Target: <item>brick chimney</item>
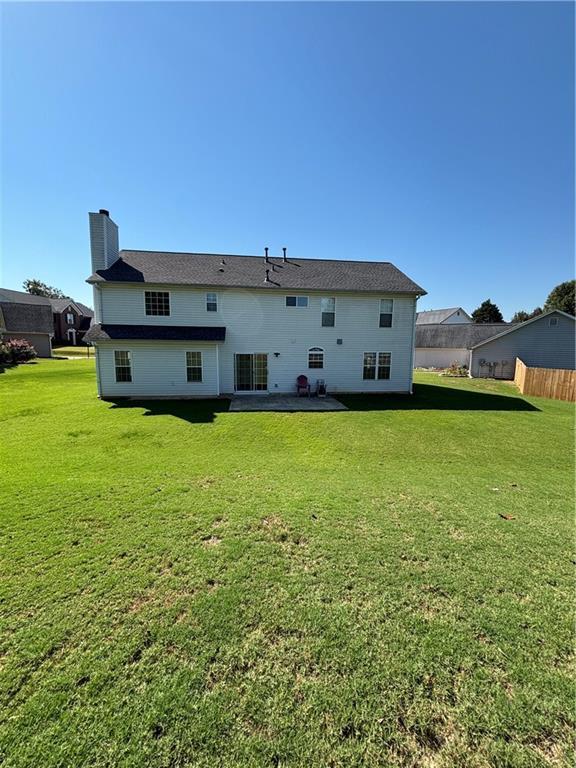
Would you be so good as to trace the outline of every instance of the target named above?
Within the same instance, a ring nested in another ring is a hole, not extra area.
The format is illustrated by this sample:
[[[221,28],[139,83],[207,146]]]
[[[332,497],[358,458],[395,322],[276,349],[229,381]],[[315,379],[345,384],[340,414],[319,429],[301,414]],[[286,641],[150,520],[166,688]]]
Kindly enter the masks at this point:
[[[89,219],[92,272],[105,269],[112,265],[119,257],[118,238],[118,228],[114,221],[110,218],[108,210],[100,209],[98,213],[90,212]]]

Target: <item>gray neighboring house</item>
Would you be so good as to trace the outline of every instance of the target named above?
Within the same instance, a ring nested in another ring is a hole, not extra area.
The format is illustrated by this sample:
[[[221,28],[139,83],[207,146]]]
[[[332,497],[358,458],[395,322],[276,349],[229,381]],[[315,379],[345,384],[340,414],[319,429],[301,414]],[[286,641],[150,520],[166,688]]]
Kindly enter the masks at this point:
[[[422,311],[417,313],[416,320],[416,325],[433,324],[456,324],[473,323],[472,319],[461,306],[443,309]]]
[[[545,368],[575,370],[575,320],[573,316],[559,310],[552,310],[524,322],[510,327],[484,340],[477,342],[470,350],[470,375],[474,377],[491,377],[507,379],[513,379],[514,375],[516,358],[520,358],[527,366]]]
[[[52,351],[52,338],[54,334],[52,307],[49,299],[23,292],[0,288],[0,337],[4,339],[27,339],[35,349],[39,357],[51,357]]]
[[[414,361],[415,367],[443,369],[449,367],[453,362],[463,366],[470,366],[470,350],[476,345],[512,327],[511,324],[502,323],[494,324],[461,323],[449,324],[439,323],[431,324],[416,324],[415,335],[415,356]]]

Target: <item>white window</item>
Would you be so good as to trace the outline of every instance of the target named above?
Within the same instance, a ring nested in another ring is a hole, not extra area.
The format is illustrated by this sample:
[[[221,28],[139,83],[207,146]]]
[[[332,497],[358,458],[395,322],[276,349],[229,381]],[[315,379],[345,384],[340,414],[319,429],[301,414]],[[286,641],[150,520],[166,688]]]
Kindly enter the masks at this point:
[[[363,380],[383,380],[390,379],[391,361],[391,353],[385,352],[365,352],[363,362]]]
[[[324,350],[318,347],[314,347],[309,349],[308,354],[308,368],[313,369],[322,369],[324,366]]]
[[[186,366],[187,382],[202,382],[202,353],[199,351],[186,351]]]
[[[308,308],[308,296],[285,296],[285,303],[286,307]]]
[[[336,299],[333,297],[321,297],[321,325],[324,327],[333,327],[335,324],[335,303]]]
[[[122,351],[114,350],[115,370],[116,382],[132,382],[131,363],[131,351]]]
[[[149,316],[170,316],[170,296],[169,292],[161,291],[145,291],[145,313]]]
[[[209,312],[218,312],[218,297],[217,293],[213,292],[206,292],[206,310]]]
[[[67,313],[66,314],[66,321],[68,325],[73,325],[74,323],[74,317],[73,313],[69,312]]]
[[[380,304],[379,327],[383,328],[387,328],[392,327],[393,313],[393,299],[381,299]]]

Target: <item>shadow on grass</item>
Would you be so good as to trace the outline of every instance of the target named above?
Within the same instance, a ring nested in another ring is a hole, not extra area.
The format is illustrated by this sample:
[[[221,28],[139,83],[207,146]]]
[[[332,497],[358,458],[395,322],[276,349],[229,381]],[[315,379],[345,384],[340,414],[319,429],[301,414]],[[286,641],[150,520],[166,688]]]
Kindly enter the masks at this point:
[[[215,399],[175,400],[137,400],[111,399],[106,402],[111,403],[111,409],[124,409],[129,408],[146,409],[142,416],[172,416],[191,423],[209,423],[213,422],[217,413],[229,412],[230,403],[229,399]]]
[[[400,410],[494,411],[539,411],[540,409],[520,397],[489,393],[449,387],[424,384],[414,384],[414,395],[386,394],[341,395],[336,397],[351,411]]]

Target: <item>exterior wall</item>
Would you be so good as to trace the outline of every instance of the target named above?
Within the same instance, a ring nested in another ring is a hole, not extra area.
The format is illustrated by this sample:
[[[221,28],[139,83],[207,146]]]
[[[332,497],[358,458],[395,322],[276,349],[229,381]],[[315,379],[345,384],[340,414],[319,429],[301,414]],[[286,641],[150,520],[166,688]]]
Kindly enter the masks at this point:
[[[103,397],[132,396],[162,396],[187,397],[216,395],[218,391],[217,351],[214,344],[167,342],[98,342],[96,349],[96,366],[99,378],[99,394]],[[115,371],[114,350],[127,350],[131,352],[132,372],[132,382],[115,382]],[[203,382],[186,382],[186,351],[202,351]]]
[[[468,349],[464,348],[426,348],[422,347],[415,350],[415,367],[430,368],[446,368],[456,361],[458,364],[468,366],[470,353]]]
[[[80,341],[86,330],[80,330],[80,327],[83,316],[76,311],[72,305],[63,312],[54,313],[54,318],[55,340],[59,342],[68,344],[72,343],[68,337],[67,331],[70,329],[76,329],[76,344]],[[68,324],[66,317],[68,313],[73,313],[74,321],[72,325]]]
[[[575,369],[575,319],[556,313],[538,319],[514,331],[471,350],[470,374],[474,377],[493,377],[514,379],[515,360],[518,356],[528,367],[537,367],[567,369]],[[481,366],[480,360],[497,364],[494,374],[487,365]],[[550,327],[549,322],[551,318],[558,318],[558,325]],[[506,360],[506,365],[501,364]]]
[[[473,321],[466,315],[461,311],[459,310],[442,322],[442,324],[458,324],[469,323]]]
[[[37,356],[47,358],[52,356],[51,338],[49,334],[37,333],[15,333],[8,331],[4,333],[4,339],[25,339],[30,342],[36,351]]]
[[[226,326],[226,342],[219,345],[220,393],[234,392],[234,353],[268,353],[269,392],[294,392],[297,375],[306,374],[313,388],[319,378],[325,379],[329,392],[381,391],[410,392],[412,383],[412,345],[416,301],[414,296],[354,294],[295,291],[218,289],[218,312],[206,312],[206,289],[145,285],[110,285],[99,287],[101,323],[125,324]],[[391,352],[391,378],[387,380],[362,380],[363,352]],[[171,295],[171,315],[165,317],[145,316],[144,290],[169,290]],[[336,296],[336,314],[335,327],[321,327],[321,296]],[[393,328],[379,328],[379,298],[394,298]],[[324,369],[308,369],[308,350],[311,346],[324,348]],[[309,295],[309,306],[305,308],[285,307],[285,295]],[[165,394],[176,393],[171,384]],[[116,344],[113,348],[129,348]],[[152,347],[164,347],[156,342]]]

